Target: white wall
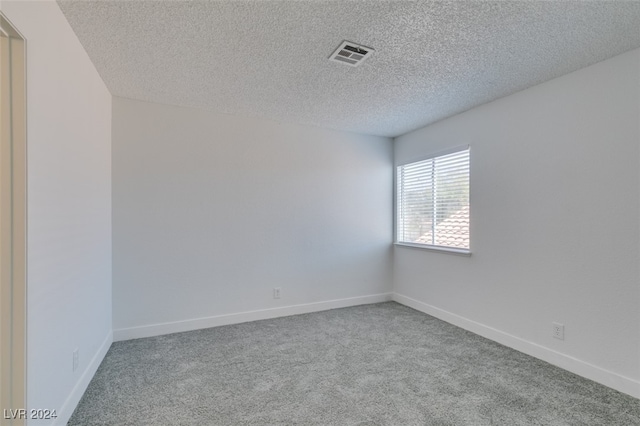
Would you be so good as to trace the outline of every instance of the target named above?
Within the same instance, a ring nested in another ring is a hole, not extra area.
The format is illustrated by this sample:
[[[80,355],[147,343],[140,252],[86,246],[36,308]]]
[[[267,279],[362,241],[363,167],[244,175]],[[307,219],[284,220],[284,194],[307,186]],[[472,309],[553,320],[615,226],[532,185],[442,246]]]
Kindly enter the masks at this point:
[[[27,94],[28,236],[27,401],[30,408],[57,409],[59,424],[65,424],[111,341],[111,96],[55,2],[15,2],[4,0],[1,10],[27,39]],[[72,351],[79,348],[79,368],[72,372]]]
[[[114,335],[117,340],[352,304],[384,300],[371,295],[387,294],[391,291],[392,189],[392,147],[390,139],[320,129],[124,99],[113,98]],[[273,300],[272,288],[282,287],[281,299]],[[295,308],[290,306],[312,304]]]
[[[638,397],[640,392],[639,168],[640,118],[640,50],[635,50],[399,137],[395,142],[396,165],[424,154],[463,144],[471,145],[471,258],[400,247],[394,249],[394,281],[397,300]],[[566,325],[564,342],[551,337],[552,321]]]

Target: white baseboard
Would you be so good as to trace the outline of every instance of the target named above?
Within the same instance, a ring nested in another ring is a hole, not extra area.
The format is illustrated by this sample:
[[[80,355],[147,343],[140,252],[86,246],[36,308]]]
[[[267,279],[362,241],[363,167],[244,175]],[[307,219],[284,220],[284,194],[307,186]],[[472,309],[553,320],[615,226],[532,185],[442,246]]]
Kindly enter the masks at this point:
[[[607,370],[532,342],[520,338],[430,305],[394,292],[392,300],[484,337],[526,354],[542,360],[576,374],[637,398],[640,398],[640,382]]]
[[[110,347],[113,341],[113,333],[110,331],[98,350],[87,366],[83,373],[57,414],[57,419],[53,422],[53,426],[62,425],[66,425],[83,395]]]
[[[392,300],[392,292],[372,295],[319,302],[252,311],[201,318],[142,326],[117,329],[113,330],[114,341],[118,341],[155,336],[173,333],[247,322],[327,310],[332,309],[367,304],[378,303]]]

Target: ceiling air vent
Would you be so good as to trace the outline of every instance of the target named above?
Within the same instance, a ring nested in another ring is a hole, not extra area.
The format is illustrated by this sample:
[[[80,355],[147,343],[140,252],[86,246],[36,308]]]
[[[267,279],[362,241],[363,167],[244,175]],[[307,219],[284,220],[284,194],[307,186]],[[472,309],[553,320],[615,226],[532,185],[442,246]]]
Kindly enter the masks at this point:
[[[356,44],[348,41],[343,41],[341,45],[337,49],[329,58],[330,60],[343,63],[354,67],[358,66],[373,54],[374,49]]]

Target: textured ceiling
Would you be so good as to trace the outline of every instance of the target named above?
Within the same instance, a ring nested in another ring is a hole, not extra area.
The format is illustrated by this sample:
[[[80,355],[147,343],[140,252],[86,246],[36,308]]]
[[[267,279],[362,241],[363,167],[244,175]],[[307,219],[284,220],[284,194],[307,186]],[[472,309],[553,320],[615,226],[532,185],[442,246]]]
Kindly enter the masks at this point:
[[[218,112],[326,127],[368,134],[396,136],[457,113],[640,46],[640,2],[488,1],[431,2],[385,1],[78,1],[58,0],[61,8],[113,95],[168,104],[206,108]],[[376,49],[375,55],[356,68],[326,59],[344,39]]]

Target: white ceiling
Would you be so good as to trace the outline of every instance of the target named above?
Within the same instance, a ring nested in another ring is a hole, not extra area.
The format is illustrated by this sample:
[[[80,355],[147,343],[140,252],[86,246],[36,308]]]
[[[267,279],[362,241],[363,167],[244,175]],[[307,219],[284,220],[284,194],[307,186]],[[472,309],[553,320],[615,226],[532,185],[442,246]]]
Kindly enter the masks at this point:
[[[81,1],[58,0],[61,8],[113,95],[168,104],[206,108],[218,112],[326,127],[368,134],[396,136],[495,99],[640,46],[640,2],[606,1],[496,1],[419,2],[397,1]],[[356,68],[327,60],[344,39],[376,49],[375,55]]]

